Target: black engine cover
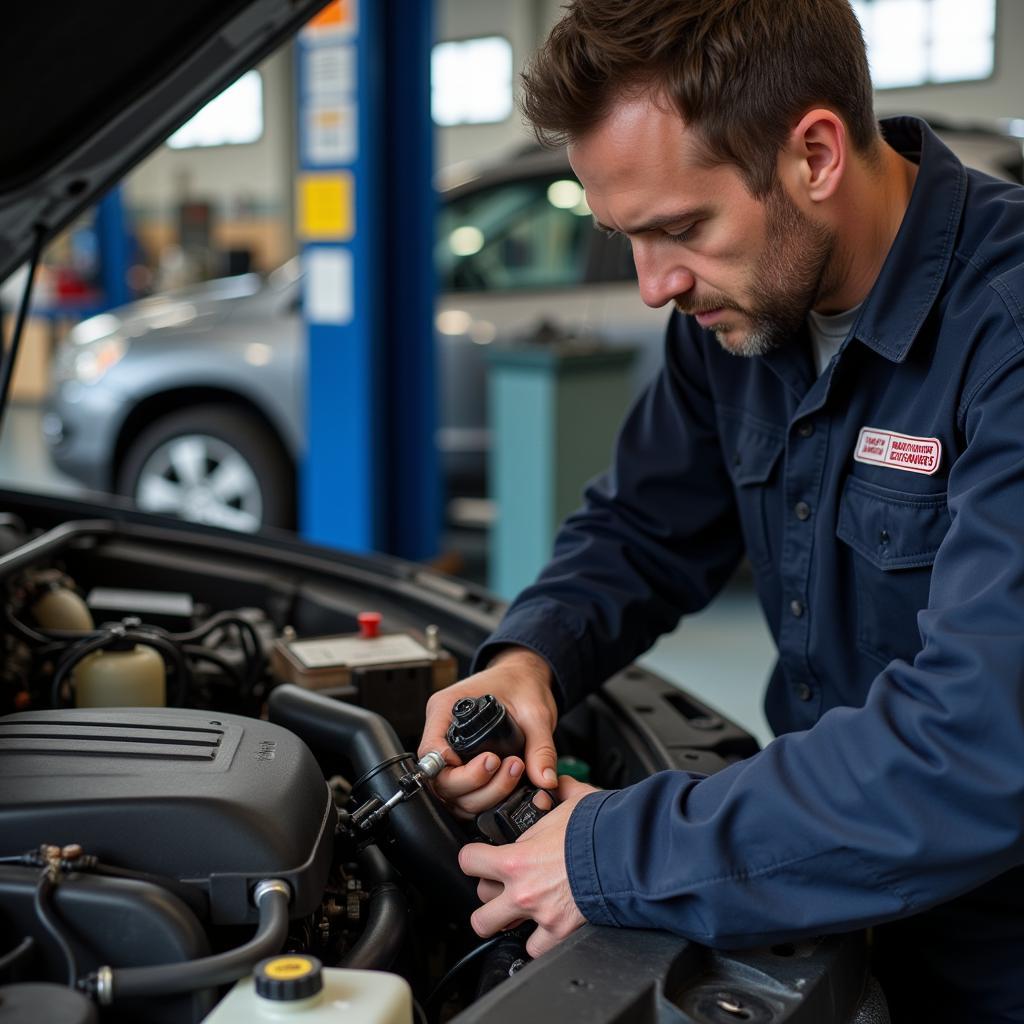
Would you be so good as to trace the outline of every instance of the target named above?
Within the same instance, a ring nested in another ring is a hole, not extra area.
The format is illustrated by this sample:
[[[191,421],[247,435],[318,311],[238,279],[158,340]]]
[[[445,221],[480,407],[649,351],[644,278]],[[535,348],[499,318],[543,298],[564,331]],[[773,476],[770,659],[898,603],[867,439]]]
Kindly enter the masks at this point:
[[[292,916],[305,916],[319,904],[328,873],[335,821],[333,800],[314,757],[301,739],[283,728],[255,719],[184,709],[71,709],[20,713],[0,718],[0,856],[22,853],[44,844],[78,844],[107,864],[166,875],[198,884],[209,894],[212,922],[230,924],[256,920],[250,892],[259,879],[284,878],[293,888]]]

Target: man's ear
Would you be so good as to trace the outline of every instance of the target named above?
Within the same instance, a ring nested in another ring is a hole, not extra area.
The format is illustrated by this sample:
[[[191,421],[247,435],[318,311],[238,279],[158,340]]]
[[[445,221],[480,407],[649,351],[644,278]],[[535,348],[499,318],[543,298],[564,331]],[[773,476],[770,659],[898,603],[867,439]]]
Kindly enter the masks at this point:
[[[847,160],[847,134],[843,120],[831,110],[821,108],[807,112],[789,134],[780,157],[785,166],[782,170],[788,180],[811,202],[822,202],[832,197],[836,192],[844,176]]]

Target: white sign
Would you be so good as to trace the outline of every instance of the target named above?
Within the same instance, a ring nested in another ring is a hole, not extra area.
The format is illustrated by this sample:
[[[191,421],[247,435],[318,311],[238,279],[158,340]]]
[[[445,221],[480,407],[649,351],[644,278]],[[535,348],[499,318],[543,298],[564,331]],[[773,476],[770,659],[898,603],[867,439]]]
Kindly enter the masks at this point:
[[[305,155],[307,164],[312,167],[334,166],[353,163],[358,153],[357,123],[357,108],[355,103],[343,101],[324,105],[313,104],[307,107],[305,122]]]
[[[345,325],[353,319],[353,295],[354,291],[352,254],[348,249],[336,246],[315,246],[307,249],[303,255],[305,270],[304,299],[306,319],[310,324]]]
[[[352,45],[335,45],[311,49],[306,55],[304,64],[305,76],[305,90],[308,100],[328,97],[351,96],[355,93],[357,84],[356,75],[356,47]]]

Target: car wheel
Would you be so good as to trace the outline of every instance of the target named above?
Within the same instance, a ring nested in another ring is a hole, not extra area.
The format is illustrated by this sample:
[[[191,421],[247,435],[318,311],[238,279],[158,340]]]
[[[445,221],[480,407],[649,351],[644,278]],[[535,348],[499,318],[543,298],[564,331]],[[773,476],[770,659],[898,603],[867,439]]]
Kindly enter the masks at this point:
[[[153,422],[130,444],[121,463],[116,485],[119,492],[133,499],[139,510],[179,516],[190,521],[250,532],[265,526],[291,527],[294,517],[294,495],[293,470],[278,440],[260,420],[241,410],[214,406],[199,406],[174,412]]]

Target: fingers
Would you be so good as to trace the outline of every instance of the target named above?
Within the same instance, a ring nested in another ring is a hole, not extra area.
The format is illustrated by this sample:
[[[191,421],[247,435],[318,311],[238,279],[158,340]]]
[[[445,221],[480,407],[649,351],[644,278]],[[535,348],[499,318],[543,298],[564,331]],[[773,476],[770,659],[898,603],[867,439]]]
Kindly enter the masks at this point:
[[[507,852],[504,847],[493,847],[485,843],[478,842],[465,844],[459,852],[458,861],[460,869],[467,875],[503,884],[504,876],[501,866]]]
[[[534,785],[548,789],[554,789],[557,785],[556,763],[557,757],[550,731],[536,730],[531,734],[526,734],[526,746],[525,753],[529,776]]]
[[[553,739],[553,730],[556,717],[553,699],[548,693],[549,702],[530,704],[522,708],[517,705],[515,709],[515,717],[523,732],[525,740],[525,758],[529,777],[535,786],[554,789],[557,784],[557,775],[556,771],[557,755]]]
[[[477,893],[481,903],[485,903],[489,902],[502,894],[504,887],[501,883],[482,878],[477,885]]]
[[[563,939],[566,935],[559,935],[545,928],[538,926],[528,939],[525,948],[528,955],[533,958],[537,958],[549,951]]]
[[[446,770],[434,782],[434,789],[440,797],[452,803],[455,809],[467,815],[475,815],[500,803],[520,784],[524,769],[523,761],[517,757],[511,757],[502,762],[494,754],[484,753],[475,758],[465,766]]]
[[[542,811],[550,811],[554,805],[554,801],[548,792],[544,790],[539,790],[534,795],[531,801],[535,807]]]
[[[470,923],[476,933],[481,937],[485,938],[512,927],[523,919],[522,909],[517,907],[502,893],[473,912],[470,919]]]

